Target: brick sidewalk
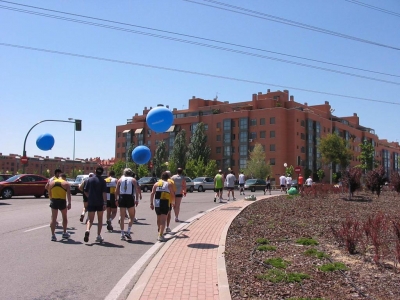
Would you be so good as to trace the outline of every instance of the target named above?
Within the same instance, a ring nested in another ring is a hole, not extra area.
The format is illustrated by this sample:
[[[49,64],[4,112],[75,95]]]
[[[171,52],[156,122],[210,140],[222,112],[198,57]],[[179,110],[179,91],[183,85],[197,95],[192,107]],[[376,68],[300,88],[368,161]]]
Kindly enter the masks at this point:
[[[247,206],[253,201],[240,200],[221,205],[183,228],[163,246],[159,253],[153,258],[137,282],[127,299],[131,300],[164,299],[230,299],[229,287],[226,272],[224,255],[226,235],[232,220]]]

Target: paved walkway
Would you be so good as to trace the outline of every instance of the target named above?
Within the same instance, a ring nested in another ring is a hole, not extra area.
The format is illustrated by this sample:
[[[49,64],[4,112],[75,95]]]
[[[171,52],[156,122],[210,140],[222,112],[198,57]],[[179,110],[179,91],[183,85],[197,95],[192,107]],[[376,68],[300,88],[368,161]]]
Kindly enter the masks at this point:
[[[166,243],[154,257],[143,272],[127,299],[131,300],[164,299],[221,299],[225,300],[231,299],[226,271],[224,255],[226,235],[232,220],[247,206],[254,201],[236,200],[223,204],[208,212],[188,224],[183,224],[177,228],[176,232]]]

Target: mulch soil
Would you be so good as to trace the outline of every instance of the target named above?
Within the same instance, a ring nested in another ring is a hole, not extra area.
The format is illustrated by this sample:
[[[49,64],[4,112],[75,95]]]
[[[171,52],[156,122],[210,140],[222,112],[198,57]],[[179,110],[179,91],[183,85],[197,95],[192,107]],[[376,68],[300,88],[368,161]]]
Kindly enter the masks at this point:
[[[256,201],[241,212],[232,223],[228,231],[225,254],[227,272],[232,299],[386,299],[400,299],[400,270],[397,264],[400,257],[400,238],[394,230],[393,222],[400,222],[400,196],[390,191],[383,191],[379,197],[369,192],[358,192],[348,201],[348,194],[338,193],[336,189],[336,193],[316,191],[306,196],[294,196],[282,195]],[[322,271],[319,267],[331,263],[342,263],[346,270]],[[355,253],[350,255],[345,238],[356,241]],[[316,241],[318,245],[304,245],[297,243],[300,238],[307,238]],[[265,247],[273,248],[266,251],[257,250],[261,243],[260,238],[267,239]],[[283,268],[275,267],[269,259],[282,259]],[[311,250],[323,257],[305,255],[306,250]],[[347,229],[347,234],[334,234],[335,230],[340,233],[342,228]],[[372,238],[371,230],[378,233]],[[303,278],[294,276],[302,274]]]

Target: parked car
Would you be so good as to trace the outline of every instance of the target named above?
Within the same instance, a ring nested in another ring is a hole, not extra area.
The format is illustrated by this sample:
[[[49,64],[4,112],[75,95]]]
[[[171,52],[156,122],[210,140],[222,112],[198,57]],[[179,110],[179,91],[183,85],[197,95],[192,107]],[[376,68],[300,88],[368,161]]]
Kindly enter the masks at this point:
[[[3,181],[4,181],[9,178],[15,175],[9,174],[0,174],[0,182]]]
[[[155,177],[143,177],[138,180],[138,183],[140,187],[143,192],[151,191],[154,185],[159,179]]]
[[[186,176],[185,178],[186,180],[186,191],[192,193],[194,190],[194,184],[193,180],[189,177]]]
[[[39,199],[42,196],[48,198],[48,192],[45,188],[46,183],[48,182],[48,178],[39,175],[31,174],[18,174],[20,175],[15,175],[9,178],[5,181],[0,182],[0,193],[3,199],[9,199],[13,196],[25,196],[32,195]]]
[[[292,180],[291,187],[296,187],[294,188],[298,189],[298,181],[296,180]]]
[[[193,178],[194,186],[194,190],[196,190],[199,192],[203,192],[206,190],[214,190],[214,178],[210,177],[198,177],[194,179]]]
[[[249,179],[245,181],[244,188],[246,190],[251,190],[249,191],[254,192],[257,190],[262,190],[265,194],[266,185],[266,181],[262,179]]]
[[[83,191],[79,190],[79,186],[82,182],[84,180],[90,176],[88,175],[78,175],[73,183],[70,184],[70,188],[72,196],[82,192]]]

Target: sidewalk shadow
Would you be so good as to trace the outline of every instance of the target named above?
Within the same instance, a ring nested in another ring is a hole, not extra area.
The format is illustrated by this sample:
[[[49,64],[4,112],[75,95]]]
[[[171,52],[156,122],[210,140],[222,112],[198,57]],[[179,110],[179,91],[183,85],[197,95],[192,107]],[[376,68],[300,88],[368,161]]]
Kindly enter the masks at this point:
[[[57,240],[60,242],[67,245],[79,245],[83,244],[83,242],[72,240],[74,239],[59,239],[61,240]]]
[[[187,246],[191,248],[204,249],[211,249],[218,248],[219,246],[219,245],[207,243],[196,243],[192,244],[190,244]]]
[[[105,247],[120,248],[124,248],[124,246],[123,245],[119,245],[112,243],[108,242],[104,242],[104,241],[100,243],[96,242],[90,243],[92,244],[87,243],[84,245],[89,246],[100,246]]]

